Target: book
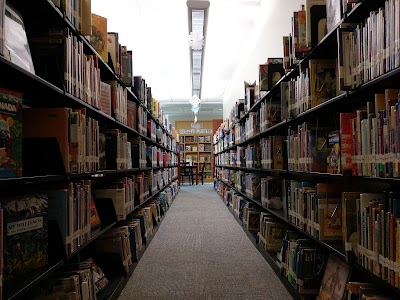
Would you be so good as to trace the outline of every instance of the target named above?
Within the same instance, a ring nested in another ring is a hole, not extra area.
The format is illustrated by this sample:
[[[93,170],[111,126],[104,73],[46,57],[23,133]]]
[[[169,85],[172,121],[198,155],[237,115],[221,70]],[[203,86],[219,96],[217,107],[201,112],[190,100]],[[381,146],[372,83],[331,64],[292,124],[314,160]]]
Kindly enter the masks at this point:
[[[97,227],[101,225],[101,221],[96,208],[93,196],[91,194],[90,212],[90,222],[91,228],[92,230]]]
[[[100,292],[110,283],[107,277],[106,277],[104,273],[98,265],[94,260],[93,258],[88,258],[88,259],[84,261],[87,262],[91,263],[92,273],[93,271],[93,277],[95,292],[97,294]]]
[[[342,10],[341,6],[342,4],[342,0],[326,0],[326,20],[327,32],[329,32],[335,28],[336,28],[339,23],[341,19],[341,14]]]
[[[21,177],[23,169],[22,162],[22,125],[23,127],[22,118],[22,94],[20,93],[5,89],[0,88],[0,178]]]
[[[341,172],[341,158],[340,137],[340,132],[338,131],[333,131],[328,134],[328,148],[327,169],[327,173],[334,174],[340,174]]]
[[[90,37],[90,42],[93,47],[103,60],[103,61],[107,63],[108,61],[108,47],[107,24],[107,18],[97,15],[92,13],[92,33]]]
[[[298,278],[298,289],[299,293],[304,294],[318,294],[321,284],[323,273],[323,271],[329,256],[327,252],[322,249],[309,248],[307,247],[299,247],[298,260],[297,262],[298,266],[297,276]]]
[[[6,0],[1,0],[0,3],[0,55],[3,56],[4,54],[4,47],[5,29],[5,8]],[[1,292],[0,294],[1,296]]]
[[[1,205],[3,209],[4,219],[3,218],[4,228],[4,281],[6,285],[9,280],[15,279],[28,272],[46,265],[48,262],[48,225],[47,216],[48,198],[47,194],[41,193],[32,193],[6,198],[1,200]]]
[[[310,83],[311,103],[311,107],[314,107],[336,96],[336,63],[334,59],[310,59],[309,63],[310,73]]]
[[[358,258],[357,243],[357,234],[358,236],[357,227],[357,214],[358,216],[357,207],[357,200],[360,196],[360,192],[342,192],[342,225],[343,241],[345,248],[345,252],[347,261],[354,261]]]
[[[69,145],[70,137],[70,130],[69,126],[71,109],[62,107],[63,108],[24,108],[23,111],[24,120],[23,135],[24,138],[56,138],[63,158],[66,173],[70,173],[70,149]]]
[[[285,73],[283,65],[283,58],[268,58],[267,62],[268,64],[268,71],[267,75],[268,85],[268,90],[271,90],[284,75]]]
[[[340,161],[341,167],[341,173],[344,175],[351,175],[353,168],[353,156],[354,152],[353,135],[351,120],[356,117],[356,113],[340,113],[340,143],[341,157]]]
[[[5,58],[12,62],[23,69],[31,73],[35,74],[34,64],[33,63],[29,45],[22,15],[20,12],[7,2],[6,3],[5,8],[4,31],[4,54]]]
[[[318,42],[327,34],[326,27],[326,0],[306,0],[307,30],[307,43],[308,47],[313,47],[318,44]]]
[[[327,300],[342,299],[343,297],[347,282],[350,274],[351,268],[348,264],[333,255],[330,255],[327,262],[319,293],[317,299],[322,300]]]

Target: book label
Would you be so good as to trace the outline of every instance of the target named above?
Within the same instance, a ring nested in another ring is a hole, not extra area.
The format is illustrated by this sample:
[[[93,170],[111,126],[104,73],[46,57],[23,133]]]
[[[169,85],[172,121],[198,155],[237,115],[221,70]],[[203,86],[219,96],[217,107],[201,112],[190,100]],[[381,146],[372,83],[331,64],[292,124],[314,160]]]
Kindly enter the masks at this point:
[[[7,224],[7,236],[11,236],[13,235],[22,233],[43,228],[43,217],[36,217],[34,218],[26,219],[14,222],[11,222]]]

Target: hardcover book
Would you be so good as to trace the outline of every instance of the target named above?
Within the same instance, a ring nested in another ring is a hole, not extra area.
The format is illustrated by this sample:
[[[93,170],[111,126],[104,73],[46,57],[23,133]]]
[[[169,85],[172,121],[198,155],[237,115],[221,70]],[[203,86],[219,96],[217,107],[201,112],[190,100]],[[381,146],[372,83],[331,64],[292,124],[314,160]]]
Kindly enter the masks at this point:
[[[259,83],[260,91],[268,91],[269,88],[268,83],[268,64],[260,64],[259,67]]]
[[[91,228],[92,230],[97,227],[101,225],[101,221],[96,208],[93,196],[91,194],[90,212],[90,222]]]
[[[340,174],[341,172],[341,158],[340,137],[340,132],[338,131],[333,131],[328,134],[328,151],[327,168],[327,172],[331,174]]]
[[[357,207],[357,202],[360,197],[360,192],[342,192],[342,223],[343,239],[347,261],[357,261],[358,255],[357,246],[358,242],[357,237],[358,236],[357,229],[357,218],[358,214]]]
[[[283,65],[283,58],[268,58],[268,72],[267,76],[268,82],[268,88],[269,90],[273,88],[277,83],[285,74],[284,68]]]
[[[5,20],[5,5],[6,1],[5,0],[1,0],[3,1],[0,1],[0,55],[3,56],[4,54],[4,40],[5,30],[4,26]]]
[[[326,0],[326,14],[327,18],[326,20],[327,28],[327,32],[329,32],[335,28],[339,23],[341,19],[341,14],[342,10],[341,8],[342,0]]]
[[[340,135],[341,161],[340,159],[341,167],[341,173],[344,175],[351,175],[353,167],[353,152],[354,150],[351,119],[356,118],[356,113],[340,113]]]
[[[4,219],[4,282],[11,280],[34,269],[44,266],[48,263],[48,231],[47,216],[48,198],[47,194],[24,194],[26,195],[12,197],[1,201],[1,206],[3,207]]]
[[[318,44],[319,41],[325,36],[327,32],[326,27],[326,0],[306,0],[307,22],[307,39],[308,47],[313,47]]]
[[[31,73],[35,74],[35,71],[28,41],[24,25],[24,22],[21,14],[13,7],[7,1],[5,8],[4,31],[4,55],[7,59],[23,69]]]
[[[298,278],[299,285],[298,289],[300,294],[318,294],[321,285],[323,270],[327,261],[329,256],[327,252],[321,249],[314,249],[305,247],[299,248],[299,258],[300,260],[298,264],[299,265]]]
[[[0,88],[0,178],[21,177],[23,168],[22,163],[22,94],[13,91]]]
[[[325,300],[342,299],[344,294],[345,289],[347,284],[351,269],[349,265],[342,261],[334,255],[330,255],[326,266],[323,278],[321,287],[317,299],[320,300]]]
[[[98,54],[100,55],[104,62],[108,63],[108,47],[107,24],[107,19],[101,16],[92,13],[92,33],[90,39],[90,41],[92,45]]]
[[[109,281],[107,277],[106,277],[104,273],[101,269],[92,258],[88,258],[85,262],[87,262],[91,263],[92,268],[94,285],[95,291],[96,294],[103,290],[109,283]]]
[[[310,59],[309,63],[310,71],[310,81],[311,103],[311,107],[314,107],[336,96],[336,64],[335,60],[331,59]]]

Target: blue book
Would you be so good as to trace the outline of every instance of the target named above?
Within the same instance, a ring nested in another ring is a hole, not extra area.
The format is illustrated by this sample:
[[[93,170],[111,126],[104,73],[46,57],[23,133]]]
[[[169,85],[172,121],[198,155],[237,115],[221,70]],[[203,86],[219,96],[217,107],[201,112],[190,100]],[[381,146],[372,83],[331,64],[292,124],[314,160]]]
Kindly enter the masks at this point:
[[[69,223],[70,217],[70,213],[74,213],[69,211],[69,202],[68,191],[65,189],[61,189],[59,190],[51,190],[47,191],[48,199],[48,220],[57,222],[65,247],[65,251],[66,255],[71,254],[71,241],[70,237],[72,234],[69,229],[70,225]]]

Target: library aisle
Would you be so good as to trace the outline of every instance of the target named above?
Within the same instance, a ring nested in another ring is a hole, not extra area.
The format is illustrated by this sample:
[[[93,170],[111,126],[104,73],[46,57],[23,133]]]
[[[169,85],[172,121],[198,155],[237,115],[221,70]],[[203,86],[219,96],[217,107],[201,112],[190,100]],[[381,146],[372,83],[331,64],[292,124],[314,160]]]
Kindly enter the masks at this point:
[[[120,296],[118,300],[133,299],[261,299],[278,300],[293,299],[268,264],[249,239],[246,234],[223,203],[210,184],[195,186],[183,185],[178,195],[149,247],[144,254],[133,274]]]

